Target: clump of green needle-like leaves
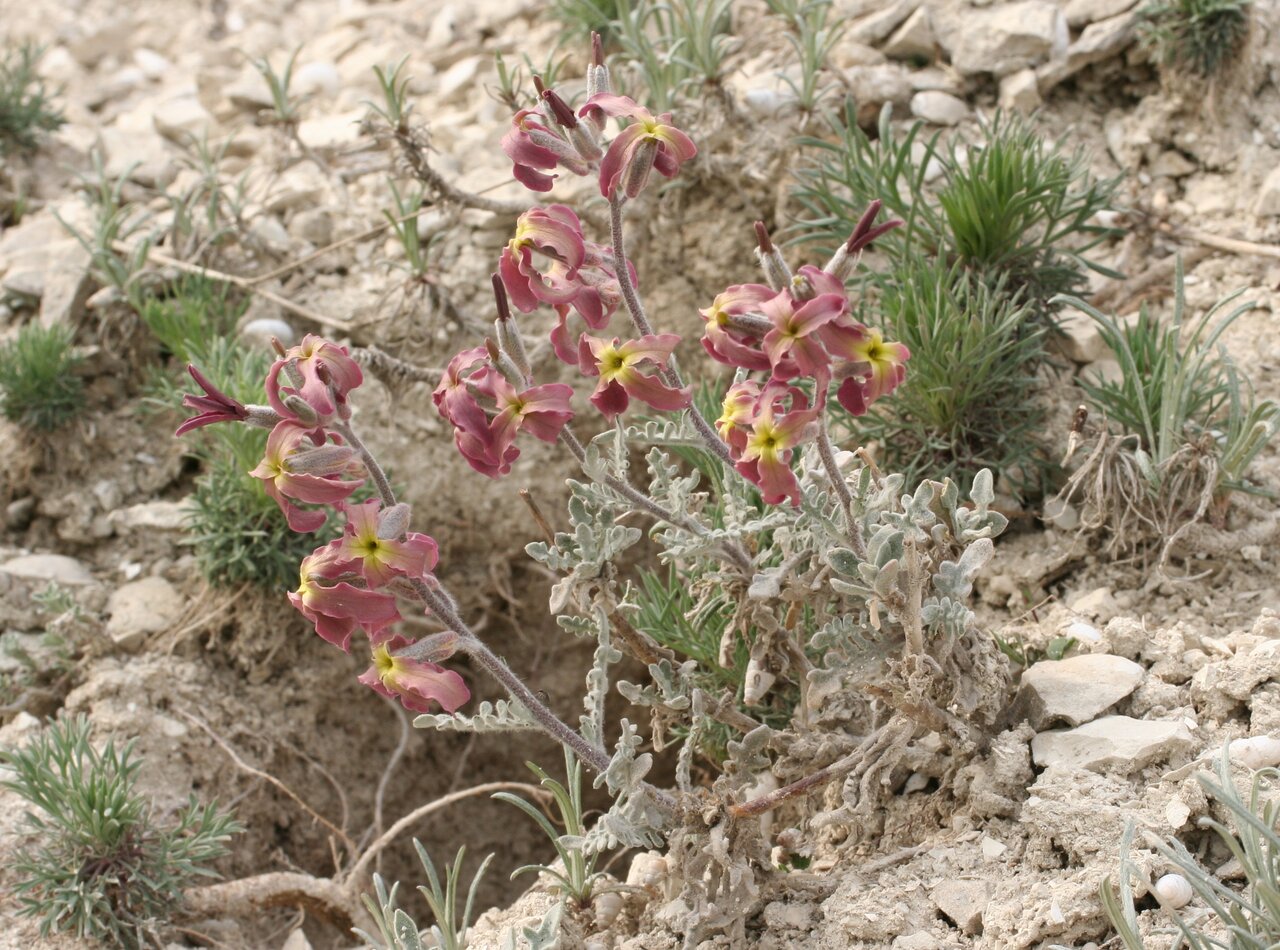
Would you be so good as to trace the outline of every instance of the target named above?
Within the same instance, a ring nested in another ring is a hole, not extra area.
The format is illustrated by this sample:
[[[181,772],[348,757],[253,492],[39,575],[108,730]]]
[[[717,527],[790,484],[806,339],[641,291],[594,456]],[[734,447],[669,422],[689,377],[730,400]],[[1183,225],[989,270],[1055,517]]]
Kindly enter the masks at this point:
[[[53,721],[25,749],[0,751],[0,761],[14,776],[2,783],[35,807],[26,817],[32,843],[20,850],[14,863],[21,915],[39,918],[41,934],[66,933],[105,940],[127,948],[140,947],[158,932],[181,901],[183,888],[201,877],[215,876],[208,863],[226,853],[225,842],[242,828],[215,804],[201,805],[194,799],[169,820],[154,814],[149,802],[134,790],[141,762],[132,756],[133,742],[120,749],[110,740],[98,750],[90,741],[90,722],[84,716]]]

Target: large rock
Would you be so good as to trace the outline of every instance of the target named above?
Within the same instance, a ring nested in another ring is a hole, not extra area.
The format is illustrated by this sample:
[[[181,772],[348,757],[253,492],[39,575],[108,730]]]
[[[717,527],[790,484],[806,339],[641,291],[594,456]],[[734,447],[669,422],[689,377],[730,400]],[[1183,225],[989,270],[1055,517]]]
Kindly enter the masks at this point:
[[[968,108],[964,101],[946,92],[935,90],[917,92],[912,98],[910,105],[912,115],[934,125],[945,126],[956,126],[968,116]]]
[[[1060,7],[1049,0],[1024,0],[1017,3],[997,5],[985,10],[969,11],[959,22],[959,28],[952,37],[940,36],[943,46],[949,45],[953,66],[964,75],[992,74],[1002,76],[1066,54],[1069,37],[1067,23]]]
[[[920,4],[920,0],[897,0],[858,20],[851,25],[848,31],[848,37],[856,42],[873,45],[885,40],[894,30],[916,11]]]
[[[938,45],[929,10],[926,6],[915,10],[889,38],[882,50],[889,57],[894,59],[931,61],[935,57]]]
[[[1067,0],[1064,11],[1068,24],[1073,29],[1082,27],[1094,22],[1107,19],[1128,11],[1137,5],[1138,0]]]
[[[105,631],[117,645],[126,650],[132,651],[140,648],[147,636],[168,629],[182,612],[184,604],[181,595],[168,581],[160,577],[147,577],[125,585],[113,592],[108,602],[109,619]]]
[[[1050,348],[1078,363],[1091,363],[1099,359],[1107,353],[1107,348],[1096,321],[1087,315],[1076,311],[1070,311],[1061,316],[1057,332],[1050,340]]]
[[[1024,672],[1016,701],[1016,707],[1038,731],[1057,722],[1075,726],[1092,720],[1135,690],[1145,676],[1143,667],[1131,660],[1107,654],[1082,654],[1058,661],[1039,661]]]
[[[856,105],[857,123],[864,128],[874,126],[884,104],[888,102],[905,107],[910,101],[914,91],[908,72],[898,64],[889,65],[856,67],[845,72],[849,90]]]
[[[1120,55],[1135,40],[1138,13],[1130,12],[1090,24],[1076,41],[1070,44],[1064,57],[1054,59],[1037,70],[1040,91],[1046,92],[1066,79],[1088,66]]]
[[[981,932],[983,914],[991,898],[991,883],[985,880],[957,878],[946,878],[931,890],[930,895],[940,913],[950,920],[965,934],[973,935]]]
[[[0,565],[0,572],[27,579],[50,582],[70,586],[79,586],[93,583],[94,579],[87,566],[74,558],[62,555],[41,553],[20,556],[9,560]]]
[[[1195,742],[1183,722],[1145,721],[1123,716],[1109,716],[1069,730],[1054,730],[1037,734],[1032,741],[1032,757],[1036,765],[1045,768],[1084,769],[1095,771],[1115,769],[1128,773],[1155,762],[1190,751]]]

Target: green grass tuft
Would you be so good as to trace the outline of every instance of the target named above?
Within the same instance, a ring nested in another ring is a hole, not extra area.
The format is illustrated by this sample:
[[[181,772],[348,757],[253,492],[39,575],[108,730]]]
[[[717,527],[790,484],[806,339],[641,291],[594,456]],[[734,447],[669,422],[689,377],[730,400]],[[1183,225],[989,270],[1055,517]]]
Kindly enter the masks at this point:
[[[84,381],[74,373],[80,361],[72,349],[73,331],[64,326],[44,327],[37,323],[30,323],[19,331],[16,337],[0,348],[0,411],[11,421],[29,430],[49,432],[66,425],[85,408]]]

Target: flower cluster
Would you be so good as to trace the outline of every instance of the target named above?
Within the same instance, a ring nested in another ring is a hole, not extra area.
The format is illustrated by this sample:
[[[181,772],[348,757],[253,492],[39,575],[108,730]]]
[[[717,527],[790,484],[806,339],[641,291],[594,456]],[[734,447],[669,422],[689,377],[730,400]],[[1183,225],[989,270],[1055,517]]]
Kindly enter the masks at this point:
[[[843,279],[852,248],[854,254],[900,221],[872,226],[880,203],[876,202],[850,238],[824,270],[805,264],[793,276],[761,224],[756,224],[762,268],[776,285],[747,284],[729,286],[700,312],[705,323],[701,343],[711,358],[744,371],[768,374],[764,386],[750,380],[734,385],[726,395],[717,427],[731,448],[738,471],[762,488],[767,502],[799,501],[799,486],[788,465],[795,449],[818,434],[830,386],[836,383],[835,400],[853,416],[865,414],[874,401],[892,392],[905,378],[905,365],[911,354],[904,344],[885,341],[881,333],[853,319]]]
[[[261,480],[265,491],[277,502],[293,531],[314,532],[327,520],[326,510],[298,504],[332,507],[346,518],[342,536],[319,547],[301,562],[299,587],[288,595],[295,608],[313,625],[319,637],[348,653],[355,630],[363,630],[372,649],[372,665],[359,681],[386,695],[397,697],[409,710],[428,711],[434,701],[451,712],[467,701],[470,694],[460,675],[437,664],[453,652],[434,642],[427,651],[392,632],[390,626],[400,619],[396,592],[413,593],[415,584],[429,583],[439,556],[435,540],[424,534],[408,530],[410,514],[407,504],[387,505],[377,499],[355,502],[351,496],[366,482],[369,462],[352,443],[348,394],[362,383],[362,370],[343,347],[310,334],[297,346],[279,353],[266,378],[269,406],[245,406],[218,390],[193,366],[189,370],[206,395],[184,397],[184,403],[200,413],[179,426],[178,434],[215,422],[238,421],[271,426],[263,459],[250,474]]]
[[[670,362],[680,336],[654,333],[637,310],[635,269],[618,258],[621,203],[638,197],[654,170],[669,178],[698,153],[695,144],[665,113],[657,117],[630,99],[612,92],[597,40],[588,77],[587,102],[575,113],[558,94],[537,82],[538,106],[518,112],[503,142],[516,178],[537,193],[551,190],[557,168],[581,176],[597,174],[600,193],[611,201],[613,240],[609,247],[587,241],[579,217],[562,203],[538,206],[519,216],[514,235],[500,255],[494,282],[499,304],[498,342],[460,352],[451,362],[435,395],[438,410],[454,427],[456,445],[473,468],[493,478],[507,474],[519,452],[513,441],[522,426],[544,441],[554,441],[572,416],[569,387],[555,384],[534,387],[507,299],[524,315],[546,304],[559,315],[549,339],[556,356],[598,381],[589,401],[608,420],[625,411],[633,398],[658,411],[687,410],[692,398]],[[798,447],[826,433],[821,423],[832,385],[837,404],[857,416],[904,381],[908,350],[854,319],[844,283],[864,248],[901,222],[875,223],[881,206],[875,201],[825,268],[804,265],[794,275],[760,223],[756,224],[760,260],[769,283],[731,285],[700,312],[704,322],[702,346],[713,359],[764,379],[741,382],[729,390],[717,428],[724,443],[719,453],[762,490],[768,503],[799,502],[799,486],[789,466]],[[605,332],[622,303],[633,320],[625,337]],[[608,143],[601,138],[612,118],[627,123]]]

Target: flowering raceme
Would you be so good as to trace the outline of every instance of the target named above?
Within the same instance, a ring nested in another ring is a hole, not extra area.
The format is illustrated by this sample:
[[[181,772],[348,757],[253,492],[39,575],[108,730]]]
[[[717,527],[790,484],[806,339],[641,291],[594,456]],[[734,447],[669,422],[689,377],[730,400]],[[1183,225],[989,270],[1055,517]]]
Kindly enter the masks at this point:
[[[298,507],[294,502],[331,506],[346,517],[344,535],[315,549],[300,565],[298,588],[288,598],[325,641],[349,652],[354,631],[361,628],[370,640],[374,666],[361,682],[417,711],[426,711],[434,701],[452,712],[470,697],[462,677],[420,657],[400,657],[394,652],[414,646],[387,628],[401,618],[394,591],[413,591],[415,584],[434,583],[430,573],[439,559],[436,541],[424,534],[408,530],[409,508],[401,503],[386,507],[379,501],[349,502],[351,494],[363,485],[372,458],[354,446],[347,395],[362,383],[362,371],[343,346],[310,334],[272,364],[266,383],[270,406],[244,406],[217,390],[194,366],[188,370],[206,395],[184,397],[184,405],[199,412],[179,428],[179,434],[214,422],[233,421],[272,426],[263,459],[250,474],[262,480],[264,490],[277,502],[293,531],[317,531],[328,518],[323,510]],[[488,388],[505,406],[496,423],[500,441],[523,425],[541,437],[548,436],[548,424],[538,414],[538,393],[517,394],[499,375]],[[458,415],[467,411],[460,401]]]

